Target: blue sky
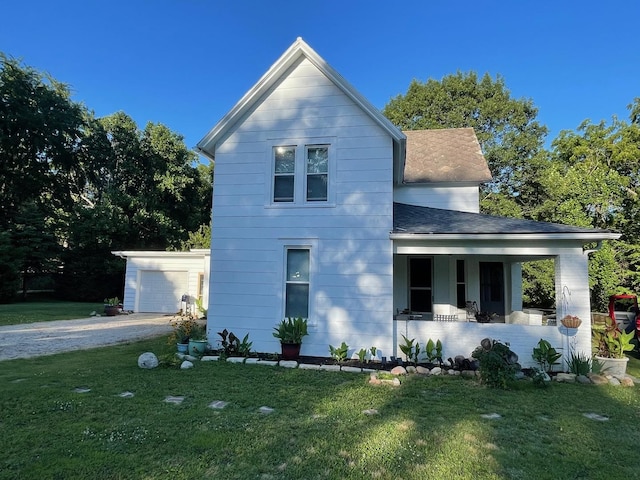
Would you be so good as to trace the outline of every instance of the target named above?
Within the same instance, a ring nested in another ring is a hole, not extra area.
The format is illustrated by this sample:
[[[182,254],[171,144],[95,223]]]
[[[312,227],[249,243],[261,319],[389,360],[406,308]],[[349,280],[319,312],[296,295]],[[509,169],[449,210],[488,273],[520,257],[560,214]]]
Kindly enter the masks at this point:
[[[133,117],[142,128],[149,121],[162,123],[185,137],[186,146],[193,147],[300,35],[304,40],[376,106],[381,109],[391,98],[406,91],[411,80],[440,79],[459,70],[502,75],[513,96],[531,98],[539,110],[538,120],[549,127],[549,141],[564,129],[575,130],[584,119],[611,121],[612,114],[628,120],[627,104],[640,95],[640,37],[637,33],[640,3],[634,0],[580,1],[449,1],[268,0],[112,0],[100,2],[89,0],[12,0],[2,5],[1,51],[71,86],[75,98],[101,117],[121,110]]]

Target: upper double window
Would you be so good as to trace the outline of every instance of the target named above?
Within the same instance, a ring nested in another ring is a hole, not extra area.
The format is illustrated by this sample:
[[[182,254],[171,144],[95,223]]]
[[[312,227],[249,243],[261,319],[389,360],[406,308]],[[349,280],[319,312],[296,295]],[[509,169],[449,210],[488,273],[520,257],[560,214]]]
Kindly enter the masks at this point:
[[[327,202],[329,195],[329,145],[281,145],[273,147],[273,180],[272,201],[276,203]]]

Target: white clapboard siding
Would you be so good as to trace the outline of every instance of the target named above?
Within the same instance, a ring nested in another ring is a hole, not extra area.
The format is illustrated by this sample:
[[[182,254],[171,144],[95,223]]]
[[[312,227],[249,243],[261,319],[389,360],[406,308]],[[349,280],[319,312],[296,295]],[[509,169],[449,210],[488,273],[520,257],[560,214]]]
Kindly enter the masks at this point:
[[[394,193],[394,201],[399,203],[436,208],[476,213],[479,213],[479,188],[476,186],[450,186],[446,187],[429,185],[396,186]]]
[[[227,328],[239,336],[249,333],[254,349],[265,351],[279,351],[279,345],[271,333],[284,314],[285,246],[311,246],[310,336],[303,343],[303,354],[327,355],[329,342],[354,341],[359,337],[364,343],[392,336],[392,249],[389,234],[392,228],[393,174],[392,140],[389,135],[313,65],[305,59],[294,66],[216,146],[216,171],[214,182],[213,222],[209,324],[212,330]],[[330,172],[330,187],[334,193],[330,202],[307,205],[272,205],[266,192],[270,190],[272,180],[271,165],[272,144],[302,141],[312,144],[316,138],[321,143],[329,142],[334,165]],[[337,332],[344,337],[339,341],[334,338]]]

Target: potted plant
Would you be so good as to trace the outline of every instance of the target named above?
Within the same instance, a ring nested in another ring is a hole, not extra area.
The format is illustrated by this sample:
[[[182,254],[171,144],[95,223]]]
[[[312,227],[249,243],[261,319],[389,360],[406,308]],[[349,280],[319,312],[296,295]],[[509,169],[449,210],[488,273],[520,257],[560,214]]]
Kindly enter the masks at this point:
[[[626,333],[619,328],[616,321],[610,317],[606,317],[604,325],[594,325],[592,328],[592,344],[596,360],[600,365],[602,372],[612,375],[625,375],[628,359],[624,352],[633,350],[634,345],[631,341],[634,337],[634,331]]]
[[[195,318],[190,315],[184,315],[180,314],[171,321],[171,326],[173,327],[173,331],[169,339],[169,343],[175,343],[179,353],[188,353],[189,341],[192,336],[202,330],[202,328]]]
[[[279,339],[281,344],[282,354],[283,359],[288,360],[293,360],[298,359],[303,337],[308,335],[307,326],[307,320],[301,317],[293,318],[290,317],[282,320],[274,329],[273,336]]]
[[[188,351],[190,355],[194,356],[199,357],[203,356],[207,348],[208,344],[208,340],[205,325],[193,320],[193,323],[190,334]]]
[[[120,301],[118,297],[114,297],[110,298],[104,298],[104,311],[106,316],[115,316],[119,314],[121,308]]]

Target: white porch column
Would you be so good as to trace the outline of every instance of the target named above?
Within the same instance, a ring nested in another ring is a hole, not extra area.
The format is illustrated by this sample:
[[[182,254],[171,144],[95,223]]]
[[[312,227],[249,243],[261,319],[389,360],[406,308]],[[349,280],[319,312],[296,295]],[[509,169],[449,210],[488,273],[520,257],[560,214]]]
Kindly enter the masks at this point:
[[[573,345],[575,340],[575,348],[577,352],[582,352],[590,356],[591,352],[591,337],[590,298],[588,272],[588,255],[579,251],[572,254],[563,254],[555,257],[556,308],[558,327],[562,333],[566,331],[559,321],[566,315],[572,315],[577,316],[583,321],[574,338],[570,337],[565,345]]]
[[[516,311],[521,311],[523,307],[522,304],[522,264],[519,262],[510,262],[510,275],[511,281],[510,296],[510,308],[508,313]]]

